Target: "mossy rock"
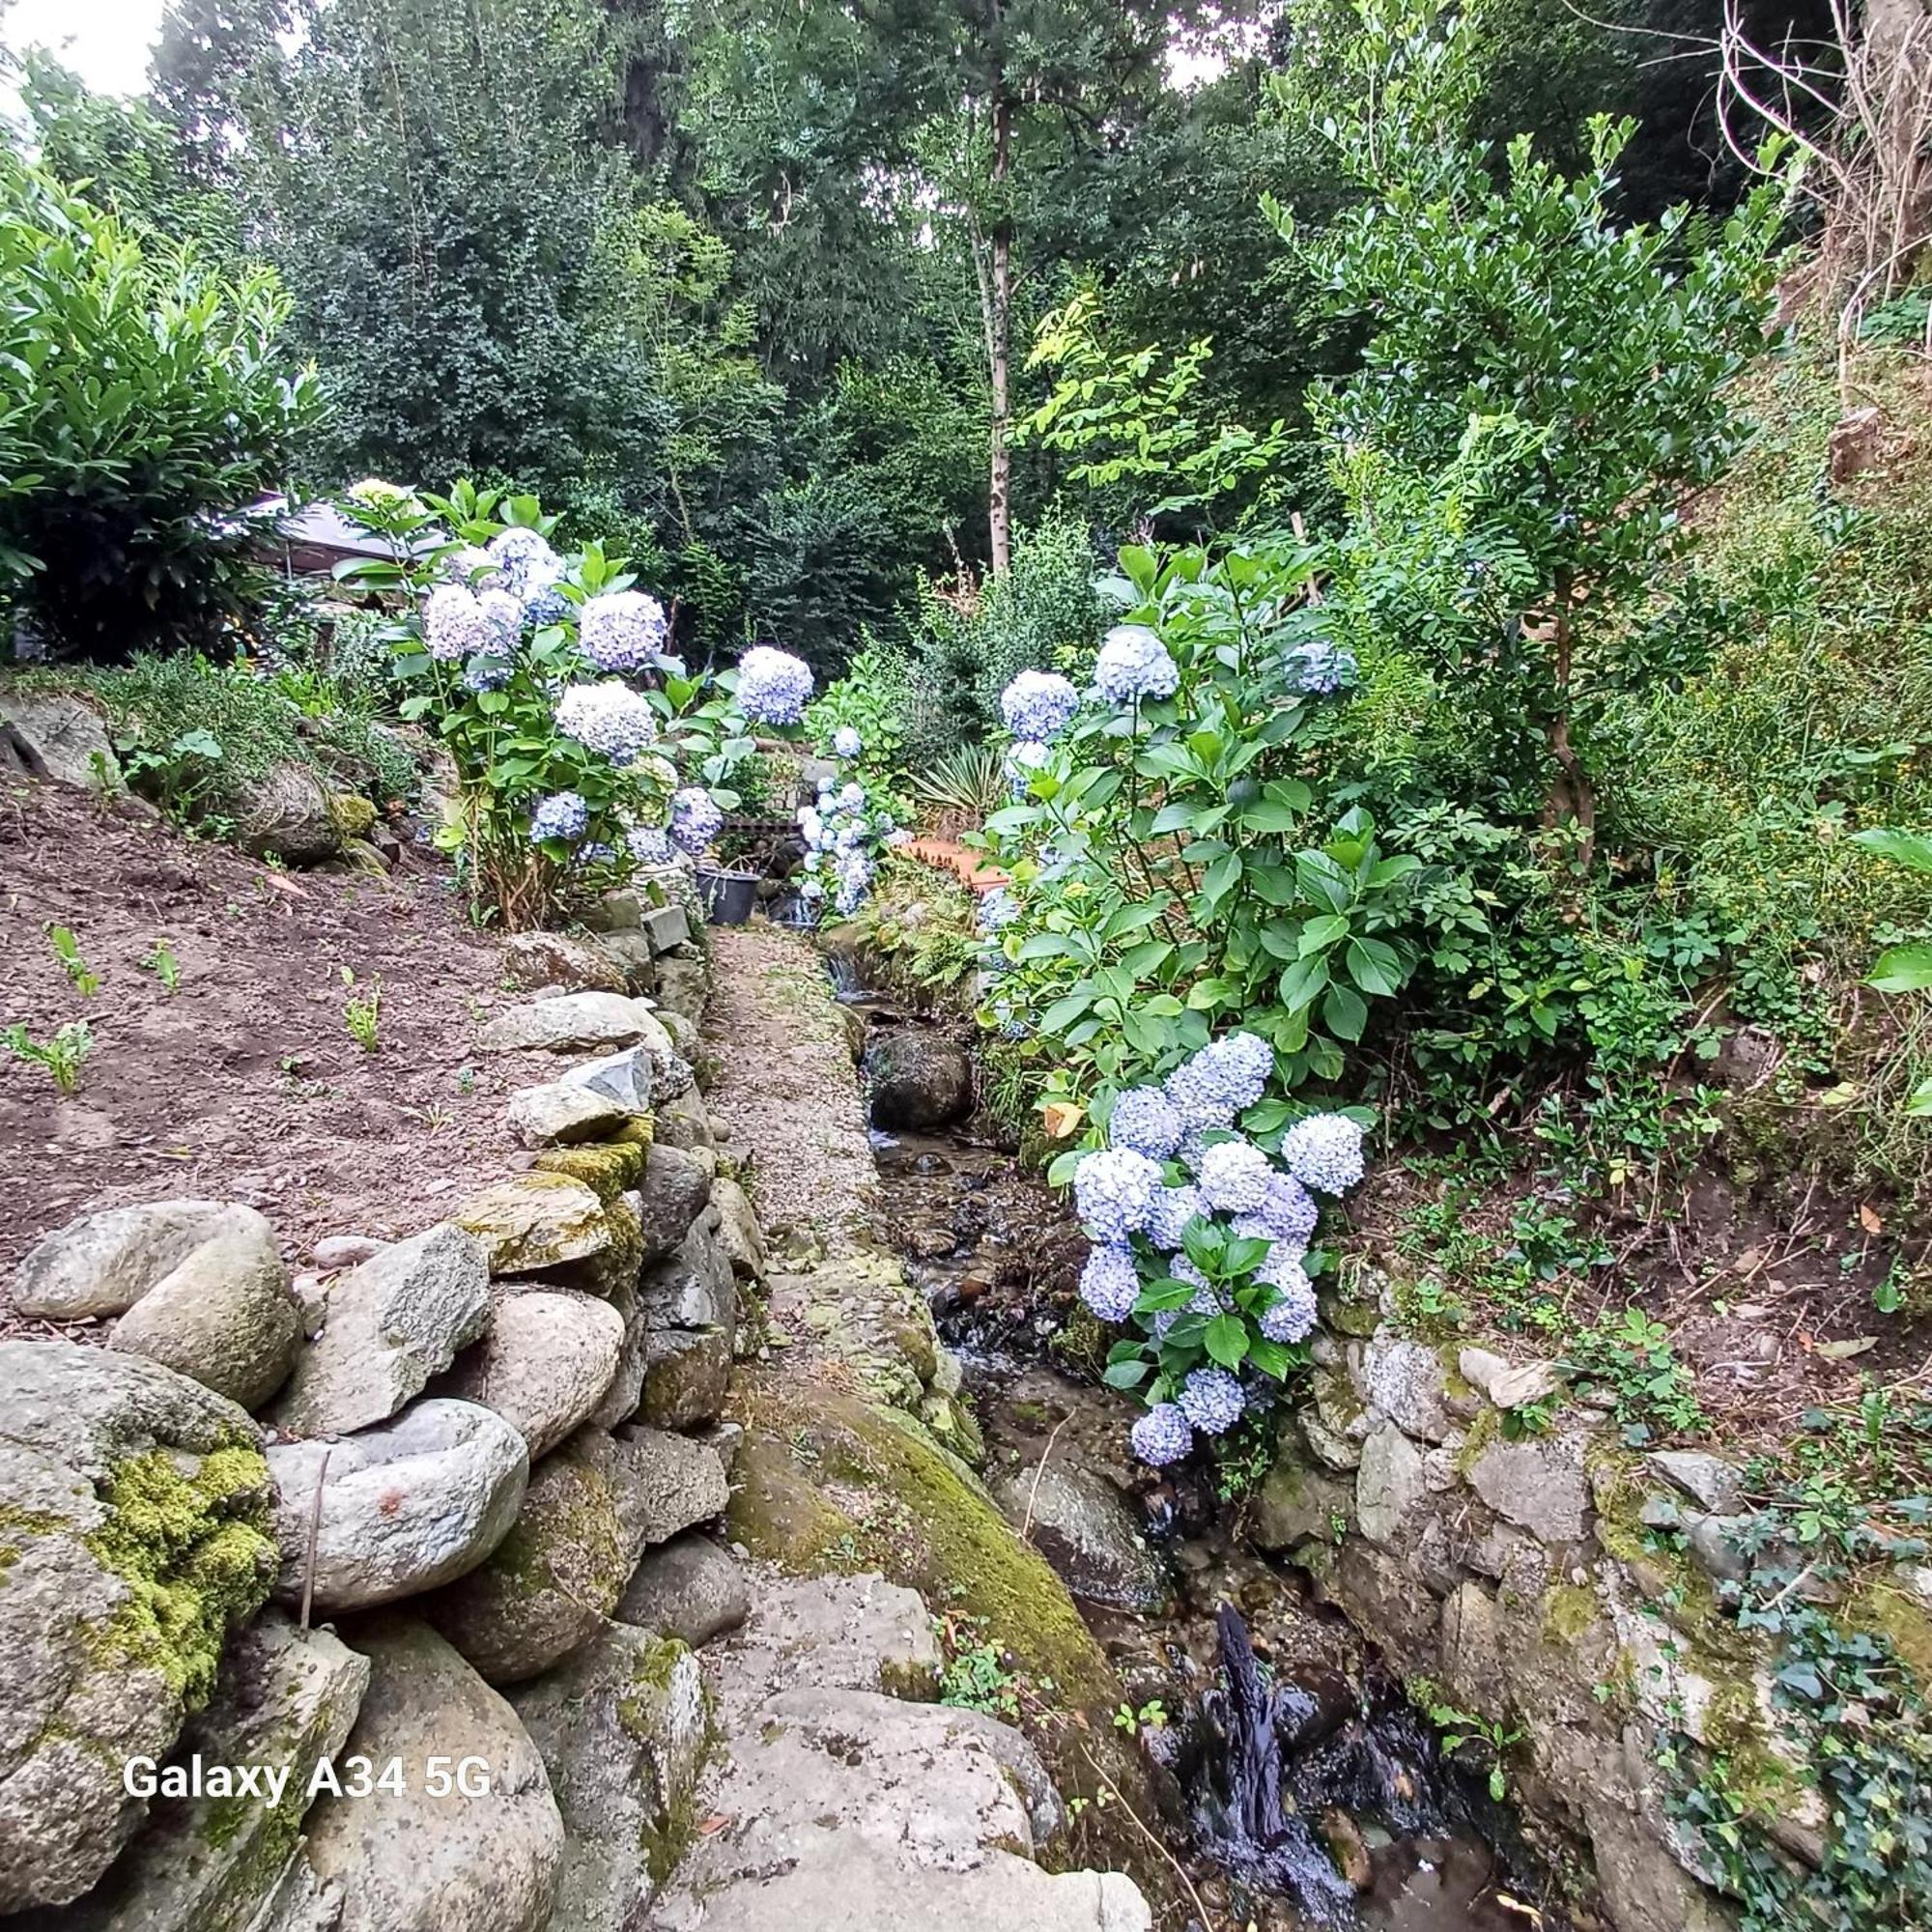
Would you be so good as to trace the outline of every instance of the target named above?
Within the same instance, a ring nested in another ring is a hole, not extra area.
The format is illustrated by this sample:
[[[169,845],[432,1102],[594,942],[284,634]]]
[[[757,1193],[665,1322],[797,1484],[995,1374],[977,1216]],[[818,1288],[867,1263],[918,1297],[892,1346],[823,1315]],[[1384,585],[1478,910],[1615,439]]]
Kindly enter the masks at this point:
[[[328,802],[329,817],[345,839],[364,840],[374,825],[377,815],[375,806],[366,798],[355,793],[336,793],[330,795]]]
[[[627,1190],[637,1186],[643,1173],[648,1140],[641,1144],[634,1141],[596,1142],[554,1149],[538,1154],[532,1163],[533,1170],[569,1177],[590,1187],[608,1207]]]

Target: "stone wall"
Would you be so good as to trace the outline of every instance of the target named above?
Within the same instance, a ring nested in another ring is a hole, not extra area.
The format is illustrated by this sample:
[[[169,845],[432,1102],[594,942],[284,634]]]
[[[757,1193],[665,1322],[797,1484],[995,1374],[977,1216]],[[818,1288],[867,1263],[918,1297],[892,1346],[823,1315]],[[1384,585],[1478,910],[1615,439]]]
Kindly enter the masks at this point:
[[[1788,1858],[1817,1861],[1824,1816],[1773,1704],[1765,1650],[1724,1611],[1725,1595],[1745,1567],[1732,1540],[1745,1519],[1741,1472],[1705,1452],[1627,1450],[1603,1410],[1572,1402],[1527,1431],[1510,1418],[1550,1397],[1559,1379],[1547,1362],[1512,1362],[1480,1348],[1431,1345],[1399,1331],[1386,1292],[1378,1300],[1327,1300],[1309,1387],[1258,1503],[1257,1540],[1299,1565],[1409,1680],[1428,1680],[1441,1701],[1521,1735],[1506,1753],[1512,1794],[1554,1859],[1573,1865],[1617,1932],[1704,1932],[1734,1923],[1694,1839],[1672,1818],[1658,1751],[1675,1734],[1700,1747],[1724,1754],[1757,1795],[1763,1823]]]

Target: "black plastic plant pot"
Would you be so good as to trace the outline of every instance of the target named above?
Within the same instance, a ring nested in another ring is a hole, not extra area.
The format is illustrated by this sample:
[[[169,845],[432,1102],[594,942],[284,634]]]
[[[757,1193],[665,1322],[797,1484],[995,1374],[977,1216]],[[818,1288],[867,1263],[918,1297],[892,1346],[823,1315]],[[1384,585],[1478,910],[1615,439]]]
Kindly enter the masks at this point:
[[[742,925],[748,922],[753,907],[759,874],[753,871],[720,869],[698,867],[696,875],[696,882],[709,923],[720,925]]]

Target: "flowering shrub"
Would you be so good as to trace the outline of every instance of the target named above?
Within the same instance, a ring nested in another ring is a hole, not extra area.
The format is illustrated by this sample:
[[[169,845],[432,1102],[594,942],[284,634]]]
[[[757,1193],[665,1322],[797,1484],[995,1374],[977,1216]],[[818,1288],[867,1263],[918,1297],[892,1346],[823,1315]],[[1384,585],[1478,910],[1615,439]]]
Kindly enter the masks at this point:
[[[856,776],[825,781],[815,803],[798,808],[798,823],[807,846],[807,861],[800,888],[802,903],[814,919],[830,908],[839,918],[849,918],[862,905],[875,874],[881,848],[907,842],[911,836],[899,823],[896,807],[881,783]],[[856,726],[846,725],[835,729],[832,748],[842,760],[857,760],[865,751]]]
[[[575,556],[558,554],[537,500],[456,485],[447,497],[416,494],[372,479],[346,493],[344,514],[388,540],[395,561],[346,565],[343,574],[372,587],[403,589],[412,605],[392,629],[393,671],[410,689],[403,715],[430,723],[448,748],[460,778],[459,819],[440,835],[463,864],[475,895],[509,925],[538,923],[580,888],[588,895],[678,852],[696,857],[712,843],[736,797],[727,784],[734,765],[753,749],[746,716],[778,725],[796,723],[810,690],[810,673],[800,661],[766,645],[750,650],[736,672],[696,677],[665,651],[669,627],[663,608],[594,543]]]
[[[1104,1142],[1055,1164],[1071,1180],[1077,1212],[1094,1243],[1081,1276],[1080,1297],[1099,1321],[1135,1331],[1109,1351],[1106,1381],[1140,1393],[1151,1406],[1131,1432],[1133,1451],[1150,1464],[1176,1462],[1201,1437],[1221,1435],[1307,1357],[1303,1345],[1317,1319],[1312,1274],[1322,1263],[1308,1251],[1319,1214],[1311,1188],[1337,1195],[1363,1176],[1362,1127],[1346,1113],[1313,1114],[1280,1132],[1268,1098],[1274,1055],[1255,1035],[1238,1032],[1214,1038],[1172,1069],[1162,1084],[1132,1087],[1101,1100]]]

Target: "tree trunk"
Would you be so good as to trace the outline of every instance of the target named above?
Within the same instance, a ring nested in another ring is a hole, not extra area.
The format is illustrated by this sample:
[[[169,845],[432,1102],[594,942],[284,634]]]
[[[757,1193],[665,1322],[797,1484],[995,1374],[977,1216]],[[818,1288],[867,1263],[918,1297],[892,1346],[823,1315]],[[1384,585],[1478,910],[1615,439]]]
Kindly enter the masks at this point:
[[[1573,586],[1568,567],[1558,570],[1555,588],[1552,711],[1545,723],[1545,739],[1555,767],[1547,792],[1543,817],[1546,827],[1553,827],[1574,818],[1578,830],[1576,859],[1579,869],[1588,872],[1594,852],[1596,811],[1593,782],[1572,741],[1570,717],[1573,660]]]
[[[1012,226],[1007,189],[1010,162],[1011,104],[1006,94],[1003,68],[995,62],[992,111],[994,221],[991,229],[988,339],[990,392],[989,545],[992,574],[1004,575],[1010,565],[1010,456],[1008,440],[1009,411],[1009,339],[1012,282],[1011,247]]]

